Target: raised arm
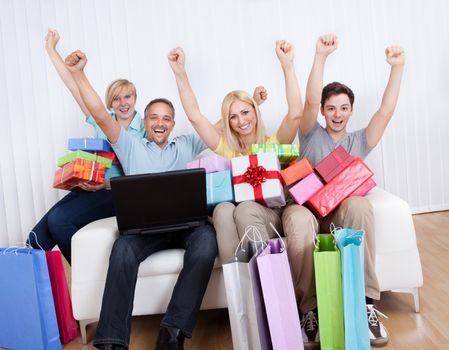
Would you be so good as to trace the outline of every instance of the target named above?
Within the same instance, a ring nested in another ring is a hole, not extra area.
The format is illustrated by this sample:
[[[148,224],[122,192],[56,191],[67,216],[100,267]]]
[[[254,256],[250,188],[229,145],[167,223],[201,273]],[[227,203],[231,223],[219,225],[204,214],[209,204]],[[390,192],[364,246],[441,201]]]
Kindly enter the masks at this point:
[[[393,114],[397,104],[405,61],[405,54],[403,48],[396,46],[391,46],[386,48],[385,52],[386,56],[386,60],[391,67],[389,79],[385,89],[380,107],[370,120],[366,130],[366,134],[368,146],[373,147],[379,142]]]
[[[301,95],[298,82],[296,75],[294,63],[294,49],[292,45],[286,41],[282,40],[276,42],[276,53],[281,65],[285,82],[285,90],[288,109],[287,114],[282,121],[277,133],[277,137],[280,143],[284,143],[287,144],[292,143],[296,135],[303,113],[303,108]]]
[[[185,54],[182,48],[178,47],[169,52],[168,59],[170,66],[174,72],[179,94],[183,108],[191,124],[208,147],[213,150],[218,146],[220,137],[219,127],[216,128],[201,112],[195,95],[191,87],[185,68]]]
[[[45,39],[45,47],[48,55],[59,76],[65,85],[71,93],[83,113],[86,117],[90,115],[89,111],[85,105],[82,99],[78,88],[70,72],[67,68],[62,58],[58,52],[56,48],[58,42],[60,38],[59,33],[55,30],[49,29]]]
[[[328,34],[319,37],[316,44],[316,50],[312,67],[308,79],[306,90],[304,109],[304,114],[299,127],[302,134],[308,134],[316,124],[319,110],[323,85],[324,66],[327,58],[338,46],[338,37],[332,34]]]
[[[117,121],[111,118],[103,103],[98,95],[89,82],[84,72],[84,68],[87,62],[87,58],[83,52],[77,50],[65,58],[65,64],[67,68],[71,73],[73,78],[76,83],[83,101],[98,125],[105,134],[111,143],[116,143],[120,133],[120,126]]]

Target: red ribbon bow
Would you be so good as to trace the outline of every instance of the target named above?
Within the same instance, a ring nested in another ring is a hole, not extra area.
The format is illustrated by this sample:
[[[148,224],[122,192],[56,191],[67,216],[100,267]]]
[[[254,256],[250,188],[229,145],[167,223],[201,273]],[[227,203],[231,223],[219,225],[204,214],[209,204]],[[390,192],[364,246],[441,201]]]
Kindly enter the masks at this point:
[[[247,183],[253,187],[255,200],[256,201],[266,206],[266,202],[263,198],[262,189],[262,184],[268,179],[278,179],[281,183],[281,179],[279,171],[270,171],[266,170],[263,166],[258,165],[257,155],[248,155],[250,164],[246,171],[243,175],[233,176],[233,185]]]
[[[255,187],[266,181],[265,173],[267,172],[265,168],[263,166],[255,165],[250,165],[247,169],[247,171],[242,175],[246,178],[245,179],[244,181]]]

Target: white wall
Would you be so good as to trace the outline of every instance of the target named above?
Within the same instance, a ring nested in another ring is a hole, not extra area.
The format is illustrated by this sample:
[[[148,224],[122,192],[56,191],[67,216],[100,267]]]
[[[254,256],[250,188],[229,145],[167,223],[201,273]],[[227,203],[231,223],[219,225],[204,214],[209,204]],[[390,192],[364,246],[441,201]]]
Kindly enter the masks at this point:
[[[449,30],[448,25],[449,3],[444,0],[417,1],[357,0],[324,1],[268,0],[237,0],[217,1],[183,0],[150,1],[66,0],[0,0],[0,124],[0,247],[22,241],[34,224],[47,209],[64,194],[51,188],[56,158],[66,153],[67,137],[91,136],[90,127],[84,123],[81,112],[57,76],[44,50],[43,40],[48,27],[57,28],[61,35],[59,50],[64,56],[74,49],[83,49],[89,57],[87,73],[98,92],[102,95],[109,81],[124,76],[136,84],[138,91],[138,109],[142,111],[146,103],[153,98],[163,96],[173,100],[178,113],[175,134],[191,131],[179,101],[174,80],[166,59],[169,49],[179,45],[187,51],[187,66],[203,112],[214,122],[218,117],[222,98],[230,89],[252,90],[257,84],[264,84],[269,91],[269,99],[261,109],[270,132],[274,131],[286,109],[281,71],[274,52],[274,41],[284,37],[295,44],[297,71],[303,93],[312,60],[316,38],[321,34],[332,32],[339,36],[340,45],[327,64],[324,82],[341,81],[352,87],[356,95],[355,110],[349,128],[355,129],[365,126],[379,104],[390,71],[383,54],[386,45],[401,44],[407,51],[407,63],[398,107],[381,143],[367,159],[379,185],[407,200],[415,212],[449,209],[449,176],[448,145],[449,117],[445,107],[449,92]]]

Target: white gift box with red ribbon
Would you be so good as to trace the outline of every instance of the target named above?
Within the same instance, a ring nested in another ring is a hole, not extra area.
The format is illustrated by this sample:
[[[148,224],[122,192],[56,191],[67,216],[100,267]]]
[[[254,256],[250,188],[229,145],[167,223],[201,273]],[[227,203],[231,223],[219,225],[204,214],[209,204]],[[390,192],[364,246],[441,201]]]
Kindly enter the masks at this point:
[[[285,197],[280,172],[280,165],[278,157],[275,152],[263,153],[238,157],[231,159],[232,165],[233,182],[235,198],[235,202],[251,201],[256,201],[268,207],[280,207],[285,205]]]

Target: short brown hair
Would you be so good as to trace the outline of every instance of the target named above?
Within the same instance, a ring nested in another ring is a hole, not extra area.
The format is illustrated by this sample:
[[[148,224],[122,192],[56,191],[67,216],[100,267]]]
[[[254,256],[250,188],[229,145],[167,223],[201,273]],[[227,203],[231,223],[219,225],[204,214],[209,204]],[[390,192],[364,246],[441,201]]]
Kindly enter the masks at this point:
[[[175,116],[175,109],[171,101],[165,98],[156,98],[149,102],[145,108],[144,113],[144,117],[146,117],[149,109],[153,104],[158,103],[164,103],[171,109],[173,120]]]
[[[114,99],[118,96],[126,89],[129,94],[135,96],[133,97],[137,98],[136,89],[134,84],[128,80],[126,79],[116,79],[109,84],[106,91],[105,98],[106,107],[110,110],[112,109],[112,103]]]
[[[354,99],[354,94],[352,90],[347,86],[341,83],[337,82],[333,82],[325,86],[322,91],[321,101],[321,105],[324,107],[325,102],[331,97],[336,95],[345,94],[347,95],[350,101],[351,107],[352,108],[353,107]]]

